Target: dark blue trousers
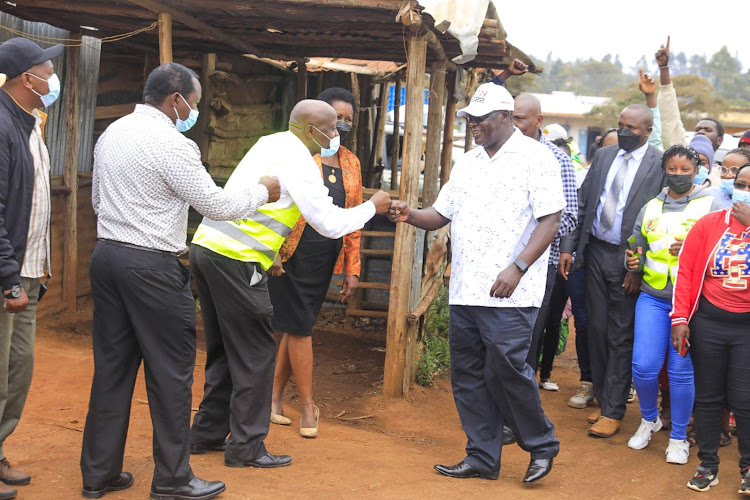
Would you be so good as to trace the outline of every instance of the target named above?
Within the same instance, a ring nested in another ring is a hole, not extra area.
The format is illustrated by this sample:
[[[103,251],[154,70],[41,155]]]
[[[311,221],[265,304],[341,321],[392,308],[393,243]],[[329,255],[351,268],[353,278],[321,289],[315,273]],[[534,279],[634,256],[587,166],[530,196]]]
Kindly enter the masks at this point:
[[[580,381],[592,382],[591,367],[588,346],[588,336],[585,288],[585,272],[582,267],[581,269],[569,273],[567,284],[575,323],[575,341],[576,351],[580,372]]]
[[[533,458],[552,458],[559,452],[559,442],[554,435],[554,427],[543,412],[534,370],[526,362],[538,308],[499,308],[452,305],[450,309],[450,345],[452,386],[455,401],[467,440],[465,462],[482,472],[495,472],[499,470],[502,446],[502,430],[505,419],[512,429],[521,448],[531,453]]]

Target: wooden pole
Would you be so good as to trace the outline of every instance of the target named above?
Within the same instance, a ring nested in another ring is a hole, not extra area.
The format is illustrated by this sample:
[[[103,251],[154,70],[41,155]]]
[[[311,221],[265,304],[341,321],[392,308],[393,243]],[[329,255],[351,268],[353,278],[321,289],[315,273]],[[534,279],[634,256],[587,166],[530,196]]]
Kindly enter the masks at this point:
[[[468,152],[471,149],[473,138],[470,127],[467,122],[466,127],[464,141],[464,152]]]
[[[447,100],[445,122],[443,132],[443,142],[441,156],[440,186],[441,188],[447,183],[450,176],[453,145],[454,124],[456,109],[456,101],[454,97],[454,92],[456,73],[451,71],[447,77]]]
[[[202,90],[202,94],[201,99],[198,105],[199,111],[199,117],[196,126],[196,143],[198,144],[201,154],[201,159],[204,164],[208,162],[208,157],[210,142],[210,137],[208,133],[210,122],[211,112],[210,103],[213,96],[212,83],[210,77],[216,70],[217,59],[215,53],[209,53],[202,56],[202,65],[200,79]]]
[[[359,156],[359,147],[358,134],[361,124],[361,118],[362,114],[360,109],[355,115],[353,121],[353,128],[355,132],[350,134],[348,138],[349,143],[348,148],[357,156]],[[354,98],[354,100],[359,106],[361,109],[361,95],[359,81],[358,77],[356,73],[350,73],[350,78],[351,92]]]
[[[368,178],[363,180],[366,186],[370,188],[376,173],[376,166],[381,164],[382,160],[382,152],[384,136],[384,132],[385,116],[387,112],[387,94],[388,82],[382,82],[379,87],[378,108],[376,111],[373,146],[370,153],[369,164],[369,174]]]
[[[393,130],[392,137],[393,141],[391,153],[391,171],[390,190],[396,190],[399,188],[398,180],[399,172],[398,165],[400,145],[400,117],[401,95],[401,78],[397,73],[394,96],[394,111]]]
[[[164,64],[173,61],[172,42],[172,18],[171,14],[162,11],[159,15],[159,44],[160,64]]]
[[[296,60],[298,65],[297,70],[297,102],[306,99],[307,95],[307,73],[306,62],[304,58],[301,58]]]
[[[394,243],[393,264],[392,269],[383,389],[383,394],[387,397],[400,397],[408,392],[416,356],[417,326],[408,324],[407,317],[411,309],[418,304],[419,294],[414,297],[414,290],[418,290],[421,279],[421,265],[415,266],[417,250],[421,245],[417,236],[417,229],[407,224],[402,223],[397,225]],[[412,207],[416,207],[418,201],[424,94],[423,80],[425,71],[427,44],[425,36],[412,36],[409,40],[407,56],[408,61],[407,74],[406,119],[404,134],[404,149],[402,169],[403,173],[399,198]]]
[[[79,144],[80,128],[79,124],[80,98],[80,47],[70,46],[66,48],[65,67],[64,101],[65,130],[66,134],[64,157],[64,172],[63,176],[64,184],[69,190],[64,206],[63,257],[63,301],[66,308],[75,310],[77,293],[77,259],[78,255],[77,236],[77,205]],[[80,40],[81,34],[71,34],[71,38]]]
[[[426,139],[423,198],[423,207],[431,207],[437,196],[441,145],[440,141],[441,129],[443,125],[443,106],[445,95],[445,86],[446,70],[444,65],[440,63],[433,63],[430,69],[430,90],[428,96],[429,101],[428,108],[428,117]]]

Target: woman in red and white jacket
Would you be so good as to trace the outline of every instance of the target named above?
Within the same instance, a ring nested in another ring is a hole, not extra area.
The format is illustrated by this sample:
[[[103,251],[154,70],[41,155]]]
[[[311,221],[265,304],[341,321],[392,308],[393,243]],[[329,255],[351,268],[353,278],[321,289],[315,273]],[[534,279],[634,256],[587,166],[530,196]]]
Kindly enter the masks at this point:
[[[750,204],[750,162],[740,168],[734,181],[733,207],[722,211],[710,213],[699,220],[687,235],[680,254],[677,278],[674,287],[672,318],[672,341],[675,349],[682,353],[689,347],[695,374],[695,420],[699,429],[698,438],[700,465],[687,486],[693,490],[705,491],[718,482],[719,449],[722,413],[726,401],[736,417],[738,444],[741,457],[739,464],[742,481],[739,494],[750,495]]]

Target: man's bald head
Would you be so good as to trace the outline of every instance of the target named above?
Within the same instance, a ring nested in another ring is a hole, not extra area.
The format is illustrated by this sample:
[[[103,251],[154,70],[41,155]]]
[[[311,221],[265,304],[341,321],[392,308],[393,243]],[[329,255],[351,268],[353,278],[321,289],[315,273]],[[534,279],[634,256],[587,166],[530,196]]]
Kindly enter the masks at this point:
[[[528,94],[521,94],[516,97],[514,101],[514,124],[525,136],[538,140],[539,138],[539,132],[543,119],[540,101],[532,95]]]
[[[308,148],[313,156],[320,152],[322,147],[328,147],[332,138],[338,135],[336,128],[337,114],[333,107],[324,101],[310,99],[306,99],[297,103],[291,111],[289,125],[290,129]]]
[[[639,103],[637,104],[632,104],[626,107],[623,111],[623,113],[627,112],[634,118],[640,121],[641,125],[645,128],[649,128],[653,126],[653,117],[650,108],[644,104]]]

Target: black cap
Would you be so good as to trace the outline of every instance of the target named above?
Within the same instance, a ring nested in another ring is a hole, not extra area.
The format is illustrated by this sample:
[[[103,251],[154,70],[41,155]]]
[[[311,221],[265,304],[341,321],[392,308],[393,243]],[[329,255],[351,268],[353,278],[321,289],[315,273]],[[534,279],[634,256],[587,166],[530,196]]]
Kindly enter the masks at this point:
[[[32,67],[52,59],[60,55],[64,47],[60,44],[44,49],[43,49],[31,40],[21,37],[17,37],[0,44],[0,73],[4,73],[9,80],[23,73]]]

